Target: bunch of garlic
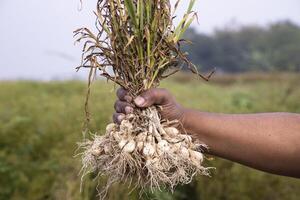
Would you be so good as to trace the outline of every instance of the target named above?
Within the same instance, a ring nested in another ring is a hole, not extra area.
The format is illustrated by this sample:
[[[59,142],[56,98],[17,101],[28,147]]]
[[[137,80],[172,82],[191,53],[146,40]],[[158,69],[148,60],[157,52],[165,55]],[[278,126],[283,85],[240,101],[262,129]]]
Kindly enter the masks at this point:
[[[137,185],[143,187],[150,186],[151,190],[164,186],[172,189],[178,184],[185,184],[189,183],[195,174],[208,175],[208,170],[202,164],[204,157],[201,151],[205,145],[200,144],[189,135],[180,133],[178,129],[174,127],[168,122],[161,122],[158,113],[156,109],[151,108],[143,111],[144,116],[147,116],[146,120],[141,120],[140,116],[132,114],[126,116],[120,125],[114,124],[107,125],[106,130],[106,134],[102,136],[96,136],[93,141],[89,141],[83,144],[85,150],[83,154],[83,161],[84,169],[92,171],[98,171],[111,179],[109,182],[123,181],[123,179],[132,179],[137,178]]]

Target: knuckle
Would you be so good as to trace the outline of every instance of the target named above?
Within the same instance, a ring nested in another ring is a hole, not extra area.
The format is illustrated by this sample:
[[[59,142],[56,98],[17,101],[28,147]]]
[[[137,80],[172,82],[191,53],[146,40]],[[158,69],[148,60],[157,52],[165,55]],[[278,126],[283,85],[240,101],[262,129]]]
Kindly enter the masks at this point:
[[[149,96],[148,94],[149,98],[157,98],[158,94],[158,93],[157,89],[150,89],[148,92]]]
[[[170,96],[170,92],[166,89],[164,88],[160,88],[162,89],[159,89],[162,95],[166,96]]]
[[[123,99],[124,97],[125,95],[126,97],[127,91],[123,88],[122,87],[117,90],[117,95],[119,99]]]
[[[128,103],[118,100],[117,102],[116,100],[115,106],[115,110],[119,113],[125,113],[125,107],[129,105]]]
[[[114,106],[115,111],[117,109],[119,100],[118,100],[116,102],[115,100]]]
[[[122,102],[119,100],[117,100],[114,105],[114,107],[117,112],[121,112],[122,108]]]
[[[153,91],[153,95],[155,99],[155,102],[159,103],[157,104],[162,104],[166,102],[169,98],[171,96],[168,90],[163,88],[159,88],[161,89],[154,89]]]
[[[162,88],[164,89],[161,89],[161,98],[163,102],[168,102],[172,97],[171,93],[166,89]]]
[[[124,117],[123,118],[124,114],[120,113],[114,113],[113,115],[113,119],[114,123],[119,124],[121,123]]]
[[[123,88],[118,88],[116,93],[118,97],[120,97],[122,89]]]

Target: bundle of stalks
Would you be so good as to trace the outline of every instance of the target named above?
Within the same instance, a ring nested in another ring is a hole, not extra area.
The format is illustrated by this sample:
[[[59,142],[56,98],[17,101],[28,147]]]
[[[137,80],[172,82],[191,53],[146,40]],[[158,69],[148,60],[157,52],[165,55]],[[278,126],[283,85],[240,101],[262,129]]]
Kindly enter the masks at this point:
[[[180,50],[180,44],[187,41],[181,39],[187,29],[198,16],[192,10],[195,0],[190,0],[187,11],[176,28],[173,24],[175,12],[180,2],[178,0],[173,8],[168,0],[98,0],[95,13],[97,34],[86,28],[75,30],[76,42],[84,41],[82,63],[78,69],[84,67],[90,70],[88,97],[92,80],[98,70],[102,76],[126,89],[133,98],[147,90],[158,86],[161,80],[175,73],[185,66],[205,80],[209,79],[212,73],[206,77],[197,72],[197,68],[187,59],[186,54]],[[95,135],[91,141],[86,139],[79,145],[83,150],[82,155],[83,175],[93,172],[97,172],[99,176],[107,176],[107,186],[101,195],[103,198],[111,185],[117,182],[125,182],[141,188],[149,188],[153,191],[157,189],[167,188],[172,191],[177,184],[189,184],[195,175],[208,175],[208,169],[202,166],[203,158],[202,150],[207,147],[183,131],[178,130],[179,121],[169,121],[161,119],[157,106],[145,109],[135,109],[134,113],[127,115],[120,125],[116,124],[108,124],[105,135]],[[86,112],[88,116],[88,106],[86,102]]]

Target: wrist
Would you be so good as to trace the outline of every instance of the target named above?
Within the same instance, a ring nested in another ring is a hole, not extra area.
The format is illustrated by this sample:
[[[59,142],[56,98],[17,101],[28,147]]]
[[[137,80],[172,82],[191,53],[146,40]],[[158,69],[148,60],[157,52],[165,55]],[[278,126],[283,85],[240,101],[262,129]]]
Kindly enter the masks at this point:
[[[185,109],[183,117],[183,122],[182,122],[184,130],[198,140],[209,147],[209,149],[205,150],[205,153],[213,154],[213,139],[209,129],[207,126],[207,118],[209,115],[209,113],[201,112],[195,110],[189,109]]]
[[[192,111],[193,110],[189,109],[184,108],[183,110],[182,121],[182,125],[185,131],[190,134],[194,134],[192,119],[193,118],[192,115]]]

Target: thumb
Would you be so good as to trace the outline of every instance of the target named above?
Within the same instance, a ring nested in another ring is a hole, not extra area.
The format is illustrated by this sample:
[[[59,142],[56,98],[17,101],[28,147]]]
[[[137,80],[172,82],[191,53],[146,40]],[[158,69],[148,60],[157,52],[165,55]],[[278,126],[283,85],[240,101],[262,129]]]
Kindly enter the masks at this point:
[[[153,105],[160,105],[164,104],[168,100],[170,96],[169,92],[165,89],[158,89],[154,88],[156,89],[150,89],[146,91],[137,97],[134,101],[134,102],[137,106],[141,108],[145,108],[149,107]]]

